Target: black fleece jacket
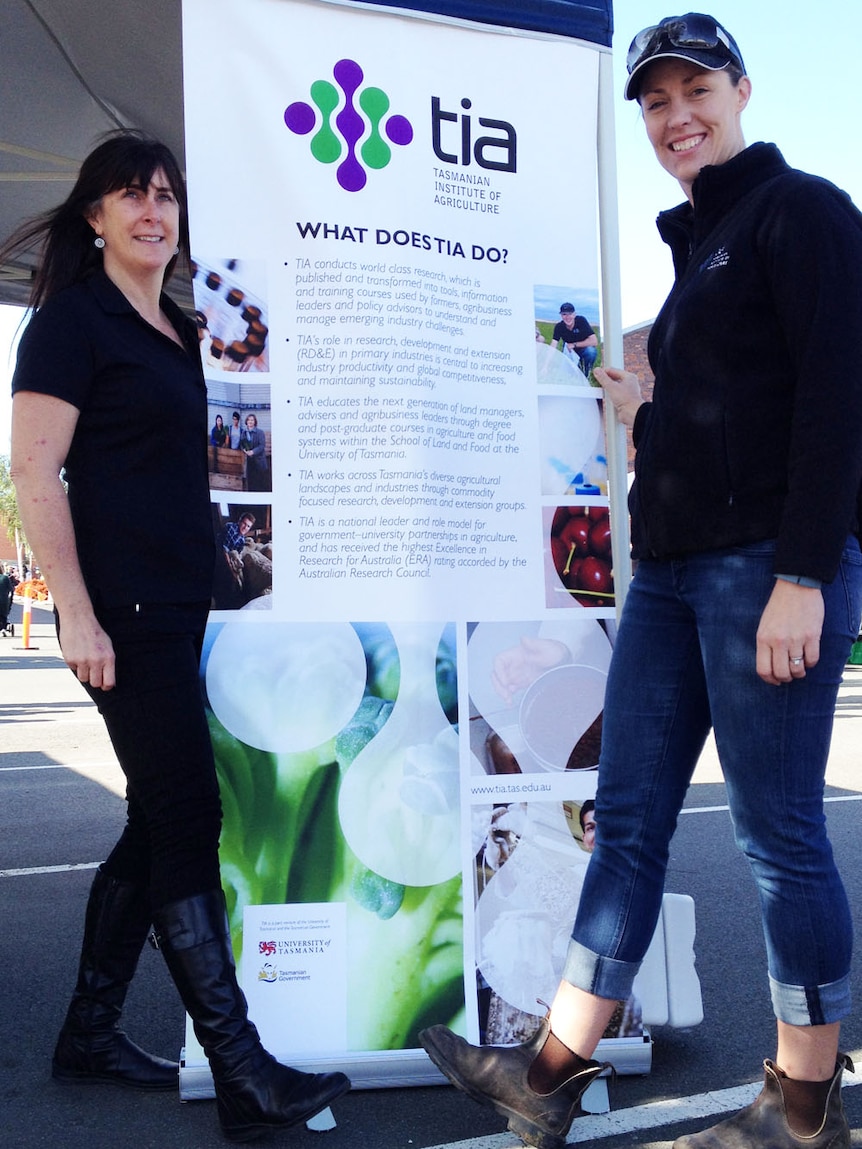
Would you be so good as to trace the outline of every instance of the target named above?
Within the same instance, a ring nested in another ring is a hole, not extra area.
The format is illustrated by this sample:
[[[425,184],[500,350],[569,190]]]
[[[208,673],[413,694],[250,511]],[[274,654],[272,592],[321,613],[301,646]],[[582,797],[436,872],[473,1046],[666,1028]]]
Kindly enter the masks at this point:
[[[826,181],[790,168],[773,144],[752,145],[723,165],[704,168],[694,183],[693,200],[660,215],[657,227],[673,253],[676,280],[649,336],[649,359],[656,378],[653,401],[640,407],[633,427],[637,475],[631,493],[633,557],[665,559],[776,538],[775,572],[832,581],[847,535],[859,531],[862,503],[862,216],[845,193]]]

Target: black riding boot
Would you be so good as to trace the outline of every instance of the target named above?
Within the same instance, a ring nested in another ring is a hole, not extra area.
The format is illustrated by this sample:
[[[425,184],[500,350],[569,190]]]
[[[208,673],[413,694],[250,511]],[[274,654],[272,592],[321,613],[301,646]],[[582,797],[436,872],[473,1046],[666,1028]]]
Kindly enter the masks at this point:
[[[307,1120],[351,1088],[344,1073],[308,1074],[281,1064],[262,1047],[257,1030],[248,1018],[246,1001],[237,981],[222,891],[216,890],[168,904],[155,915],[156,936],[172,976],[209,1061],[215,1085],[219,1119],[226,1137],[236,1141],[252,1140],[271,1129],[290,1126]]]
[[[140,887],[114,879],[98,869],[94,878],[86,911],[84,936],[76,986],[54,1053],[52,1071],[54,1077],[66,1081],[91,1081],[111,1083],[144,1090],[164,1090],[178,1088],[178,1063],[150,1055],[132,1042],[118,1027],[124,1000],[150,927],[150,909],[145,891]]]

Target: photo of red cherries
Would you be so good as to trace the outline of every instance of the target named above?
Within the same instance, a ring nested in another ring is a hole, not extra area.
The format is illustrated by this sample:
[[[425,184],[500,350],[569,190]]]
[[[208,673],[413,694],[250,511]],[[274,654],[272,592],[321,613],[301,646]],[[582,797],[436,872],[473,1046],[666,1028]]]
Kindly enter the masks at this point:
[[[578,506],[558,507],[552,517],[550,543],[554,567],[563,585],[582,606],[602,607],[613,605],[614,592],[609,513],[605,506]]]

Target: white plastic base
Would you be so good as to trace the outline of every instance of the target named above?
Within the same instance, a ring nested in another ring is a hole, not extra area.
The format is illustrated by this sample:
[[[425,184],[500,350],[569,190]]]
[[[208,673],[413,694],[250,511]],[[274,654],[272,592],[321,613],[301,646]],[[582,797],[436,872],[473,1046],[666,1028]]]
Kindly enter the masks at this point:
[[[700,984],[695,968],[694,942],[695,934],[695,911],[693,899],[688,895],[664,894],[661,915],[655,933],[634,984],[634,993],[641,1003],[644,1025],[668,1025],[678,1028],[696,1025],[704,1020]]]
[[[336,1058],[317,1059],[306,1062],[290,1059],[290,1065],[308,1072],[344,1071],[350,1078],[354,1089],[403,1087],[447,1084],[446,1078],[432,1065],[423,1049],[414,1049],[340,1056]],[[647,1031],[642,1037],[618,1039],[600,1042],[595,1054],[597,1060],[610,1062],[619,1075],[642,1075],[651,1072],[652,1040]],[[207,1060],[202,1053],[198,1056],[184,1048],[180,1053],[180,1101],[206,1100],[215,1097],[213,1081]]]

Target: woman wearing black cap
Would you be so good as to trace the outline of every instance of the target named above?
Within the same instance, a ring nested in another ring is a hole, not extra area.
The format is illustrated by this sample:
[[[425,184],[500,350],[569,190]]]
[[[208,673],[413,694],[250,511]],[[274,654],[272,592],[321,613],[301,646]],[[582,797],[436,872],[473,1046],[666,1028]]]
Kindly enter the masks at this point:
[[[658,918],[670,841],[690,778],[710,728],[715,730],[737,842],[748,858],[759,892],[778,1038],[775,1061],[766,1061],[764,1089],[754,1104],[705,1132],[677,1140],[674,1149],[848,1149],[851,1138],[840,1100],[841,1075],[850,1060],[838,1052],[839,1021],[848,1014],[852,928],[846,895],[832,857],[823,814],[824,776],[837,691],[862,608],[862,558],[858,541],[862,482],[862,217],[845,194],[827,182],[789,168],[773,144],[745,145],[740,120],[752,92],[740,51],[730,34],[710,16],[693,13],[665,19],[637,35],[628,53],[625,98],[638,100],[657,159],[684,189],[686,202],[659,217],[658,226],[674,257],[676,283],[652,329],[648,351],[656,379],[652,403],[643,403],[637,376],[611,368],[594,371],[623,423],[633,428],[637,476],[630,501],[635,576],[625,603],[608,682],[596,808],[601,820],[560,985],[550,1012],[529,1044],[503,1049],[476,1049],[438,1025],[421,1038],[430,1056],[457,1086],[509,1116],[510,1128],[541,1149],[560,1148],[585,1089],[603,1068],[590,1059],[616,1001],[628,995]]]

